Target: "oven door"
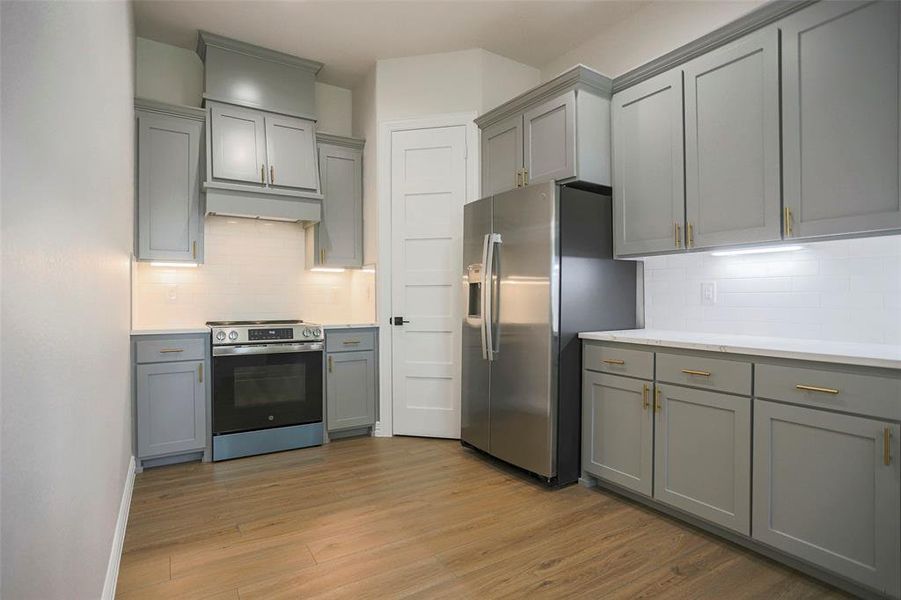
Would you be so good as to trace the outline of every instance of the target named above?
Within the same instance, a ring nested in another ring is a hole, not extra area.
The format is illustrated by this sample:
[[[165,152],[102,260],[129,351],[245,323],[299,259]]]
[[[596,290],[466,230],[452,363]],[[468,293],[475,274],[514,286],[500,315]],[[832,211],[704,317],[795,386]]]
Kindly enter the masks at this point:
[[[212,393],[213,415],[212,429],[214,434],[232,433],[293,425],[321,422],[323,415],[323,356],[321,343],[299,343],[295,344],[265,344],[213,347],[213,388]]]

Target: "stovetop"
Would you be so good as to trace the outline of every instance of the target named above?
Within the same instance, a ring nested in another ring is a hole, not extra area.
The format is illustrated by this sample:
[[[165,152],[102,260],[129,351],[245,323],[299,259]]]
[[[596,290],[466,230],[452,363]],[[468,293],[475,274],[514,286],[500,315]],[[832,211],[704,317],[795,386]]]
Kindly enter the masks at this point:
[[[324,338],[323,330],[320,325],[297,320],[281,319],[277,320],[210,321],[206,323],[211,330],[211,341],[214,346],[227,345],[262,344],[305,342],[321,342]]]

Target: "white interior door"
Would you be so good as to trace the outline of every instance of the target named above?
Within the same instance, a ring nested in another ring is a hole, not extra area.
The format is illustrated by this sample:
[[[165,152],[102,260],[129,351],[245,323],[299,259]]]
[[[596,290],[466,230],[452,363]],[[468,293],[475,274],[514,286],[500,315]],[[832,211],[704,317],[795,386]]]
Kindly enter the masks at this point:
[[[458,282],[462,267],[462,219],[466,188],[466,126],[457,126],[395,131],[391,135],[392,275],[392,313],[408,322],[392,327],[393,429],[395,434],[455,438],[460,436],[460,399],[461,321]]]

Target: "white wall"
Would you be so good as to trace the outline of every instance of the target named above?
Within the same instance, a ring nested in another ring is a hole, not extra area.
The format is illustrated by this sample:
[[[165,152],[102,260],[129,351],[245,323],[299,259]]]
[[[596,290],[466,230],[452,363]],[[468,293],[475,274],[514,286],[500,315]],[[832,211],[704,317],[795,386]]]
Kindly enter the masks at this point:
[[[723,257],[715,257],[708,253],[686,254],[646,258],[646,326],[663,329],[879,343],[901,344],[901,235],[805,244],[800,252]],[[712,306],[701,305],[701,282],[715,282],[718,302]]]
[[[4,598],[100,598],[131,452],[129,336],[129,264],[133,226],[133,97],[134,39],[130,3],[2,2],[2,264],[2,399],[2,578]]]
[[[620,75],[734,20],[762,4],[764,0],[652,2],[620,22],[599,32],[596,36],[541,67],[542,80],[550,79],[576,64],[582,63],[611,77]]]
[[[352,136],[352,91],[348,89],[317,82],[314,89],[318,115],[317,130],[343,136]]]
[[[363,192],[364,264],[372,265],[377,262],[378,247],[377,208],[377,128],[376,79],[378,73],[374,64],[362,81],[354,88],[352,97],[353,125],[353,135],[366,140],[363,156]]]

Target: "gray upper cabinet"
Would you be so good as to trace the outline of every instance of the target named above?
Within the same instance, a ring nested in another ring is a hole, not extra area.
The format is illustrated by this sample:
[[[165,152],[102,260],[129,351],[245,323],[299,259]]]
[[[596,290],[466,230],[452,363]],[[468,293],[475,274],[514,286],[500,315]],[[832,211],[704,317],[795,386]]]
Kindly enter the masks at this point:
[[[258,111],[209,102],[211,126],[211,144],[212,178],[250,183],[262,186],[267,183],[265,122],[263,114]]]
[[[574,90],[527,110],[523,115],[523,160],[526,182],[537,183],[566,179],[576,176],[575,156],[576,150],[575,127],[576,110],[575,101],[576,94]]]
[[[779,23],[782,33],[784,202],[786,209],[786,237],[803,238],[872,231],[901,229],[901,203],[899,199],[899,137],[901,133],[899,83],[901,68],[901,3],[889,2],[821,2],[789,16]]]
[[[613,189],[614,207],[614,249],[616,255],[639,255],[681,248],[684,222],[684,192],[682,98],[682,71],[675,68],[613,95],[614,182]]]
[[[896,598],[901,592],[901,470],[899,466],[899,424],[765,401],[756,401],[754,420],[754,457],[753,538]]]
[[[582,412],[582,467],[586,472],[647,496],[651,496],[653,481],[653,410],[651,406],[652,383],[636,379],[587,371],[583,371]]]
[[[751,466],[751,398],[657,383],[657,415],[655,439],[654,480],[654,497],[663,502],[745,535],[750,534]]]
[[[523,161],[523,122],[522,115],[517,114],[485,128],[481,135],[481,147],[482,177],[481,188],[483,197],[512,189],[522,184],[520,180]]]
[[[322,190],[324,197],[323,204],[322,221],[307,231],[307,266],[360,267],[363,263],[362,184],[362,156],[363,140],[322,135],[319,147],[319,165]]]
[[[206,399],[204,380],[204,361],[191,361],[169,362],[136,365],[136,415],[138,458],[144,458],[205,449]]]
[[[483,197],[533,183],[552,181],[564,182],[577,181],[606,186],[610,186],[610,129],[609,124],[611,79],[580,65],[539,86],[528,91],[475,119],[481,130],[481,190]]]
[[[269,185],[275,187],[285,187],[313,191],[319,190],[319,175],[316,168],[315,121],[277,115],[265,115],[265,122],[267,157],[269,168]]]
[[[376,388],[375,351],[367,351],[330,353],[327,357],[327,431],[334,431],[371,426],[375,423]]]
[[[139,100],[136,104],[137,134],[137,218],[136,255],[139,260],[196,261],[202,257],[203,223],[200,182],[201,140],[203,136],[204,114],[199,110]]]
[[[685,104],[685,166],[686,210],[690,247],[697,248],[780,240],[781,236],[779,105],[779,31],[774,25],[695,59],[684,66]]]

